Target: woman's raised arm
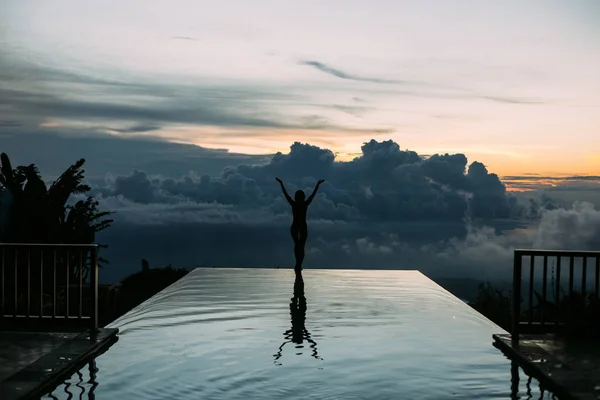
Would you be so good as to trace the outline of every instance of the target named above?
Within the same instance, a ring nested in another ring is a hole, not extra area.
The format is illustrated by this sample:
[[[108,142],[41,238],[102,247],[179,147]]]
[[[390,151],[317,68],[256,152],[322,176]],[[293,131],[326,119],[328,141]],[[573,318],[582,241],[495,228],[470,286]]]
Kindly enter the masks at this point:
[[[287,192],[281,179],[277,177],[276,179],[280,184],[282,191],[289,204],[292,205],[294,204],[294,200],[291,198]]]

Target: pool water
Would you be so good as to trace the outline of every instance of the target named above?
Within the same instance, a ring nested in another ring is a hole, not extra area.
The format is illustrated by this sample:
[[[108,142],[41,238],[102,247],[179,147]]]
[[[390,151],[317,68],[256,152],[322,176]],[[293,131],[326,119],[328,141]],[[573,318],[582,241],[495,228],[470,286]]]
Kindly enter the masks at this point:
[[[458,399],[511,399],[511,394],[511,363],[492,344],[492,334],[505,332],[418,271],[332,270],[305,270],[301,281],[290,269],[223,269],[199,268],[111,324],[120,329],[119,341],[95,360],[89,380],[87,367],[45,398],[68,398],[70,393],[76,397],[92,391],[96,399]],[[528,385],[524,376],[517,386],[522,398],[541,397],[537,384]]]

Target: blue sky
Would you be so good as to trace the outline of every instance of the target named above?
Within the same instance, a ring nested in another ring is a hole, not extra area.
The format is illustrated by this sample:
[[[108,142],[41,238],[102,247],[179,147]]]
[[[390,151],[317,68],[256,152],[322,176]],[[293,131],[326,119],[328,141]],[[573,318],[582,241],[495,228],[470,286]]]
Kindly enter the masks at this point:
[[[600,16],[600,4],[594,1],[418,1],[221,1],[6,1],[0,5],[2,41],[0,118],[5,126],[93,128],[120,135],[149,134],[165,137],[175,141],[254,154],[286,151],[295,140],[331,148],[341,160],[351,158],[365,141],[390,139],[419,153],[458,152],[482,161],[498,174],[538,173],[565,174],[600,173],[600,28],[595,23]]]

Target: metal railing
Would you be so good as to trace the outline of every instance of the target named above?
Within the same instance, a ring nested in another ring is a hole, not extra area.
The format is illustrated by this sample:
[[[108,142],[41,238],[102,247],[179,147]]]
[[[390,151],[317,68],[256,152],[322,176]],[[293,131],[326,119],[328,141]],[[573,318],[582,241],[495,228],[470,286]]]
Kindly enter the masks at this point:
[[[77,326],[87,323],[92,334],[98,330],[98,246],[94,244],[28,244],[0,243],[0,327],[6,322],[11,322],[16,325],[27,323],[39,326],[67,325],[73,323]]]
[[[519,333],[546,332],[590,326],[597,327],[600,323],[600,251],[564,251],[542,250],[523,250],[519,249],[514,251],[513,285],[512,292],[512,338],[518,340]],[[526,284],[523,289],[523,272],[525,272]]]

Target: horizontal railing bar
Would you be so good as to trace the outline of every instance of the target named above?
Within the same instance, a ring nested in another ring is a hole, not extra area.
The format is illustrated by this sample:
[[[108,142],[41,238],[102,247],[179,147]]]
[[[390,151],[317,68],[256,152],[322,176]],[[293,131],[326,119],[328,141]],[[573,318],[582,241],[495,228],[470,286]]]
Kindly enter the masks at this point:
[[[562,326],[569,327],[573,326],[590,327],[597,327],[598,323],[591,322],[587,323],[581,323],[575,324],[567,322],[560,322],[557,327],[564,327]],[[521,327],[533,327],[548,328],[548,324],[547,323],[535,322],[535,321],[531,323],[525,322],[520,322],[519,325]]]
[[[545,255],[550,256],[580,257],[600,257],[600,251],[592,251],[570,250],[552,250],[530,249],[514,249],[514,256],[541,256]]]
[[[78,248],[95,248],[99,246],[96,244],[68,244],[60,243],[54,244],[50,243],[46,244],[38,243],[0,243],[0,248],[3,247],[51,247],[49,248],[55,247]]]

